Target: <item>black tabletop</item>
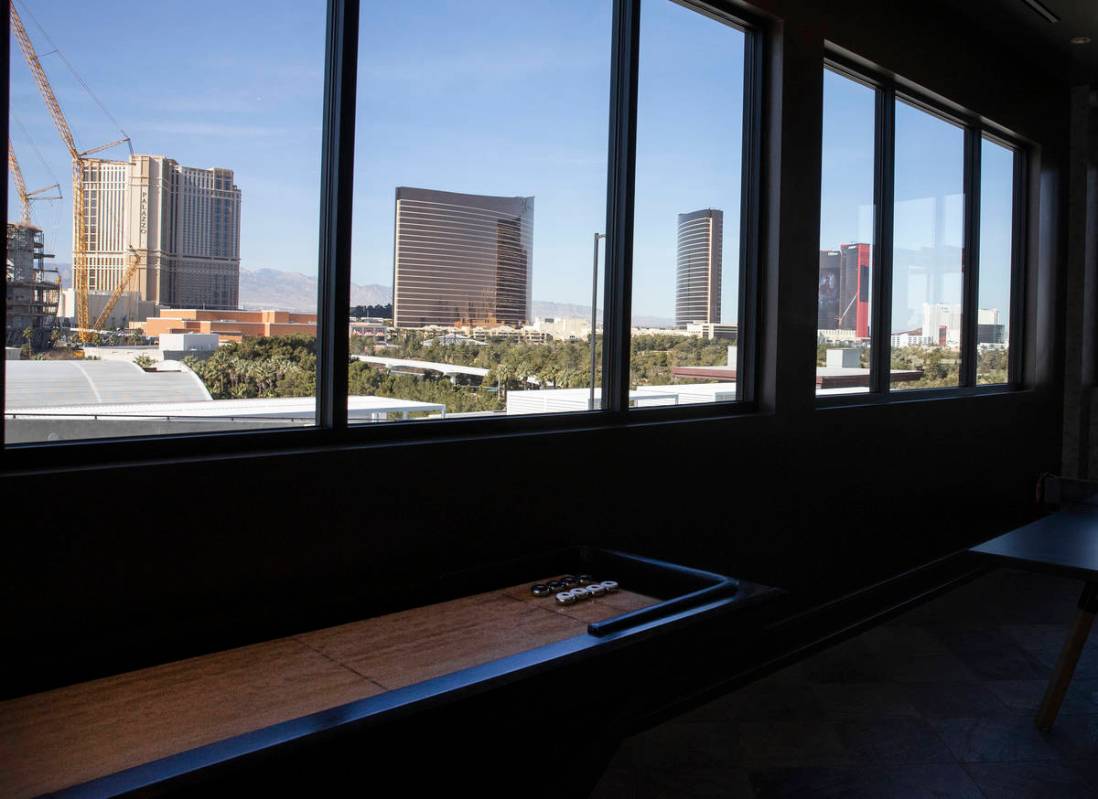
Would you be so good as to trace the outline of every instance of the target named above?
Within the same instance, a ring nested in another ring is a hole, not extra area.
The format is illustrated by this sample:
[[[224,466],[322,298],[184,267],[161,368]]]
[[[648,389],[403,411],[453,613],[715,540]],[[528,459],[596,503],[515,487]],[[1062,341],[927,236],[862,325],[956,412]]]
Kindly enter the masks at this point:
[[[1082,506],[1055,513],[974,547],[969,551],[1028,569],[1075,577],[1090,581],[1098,581],[1098,507]]]

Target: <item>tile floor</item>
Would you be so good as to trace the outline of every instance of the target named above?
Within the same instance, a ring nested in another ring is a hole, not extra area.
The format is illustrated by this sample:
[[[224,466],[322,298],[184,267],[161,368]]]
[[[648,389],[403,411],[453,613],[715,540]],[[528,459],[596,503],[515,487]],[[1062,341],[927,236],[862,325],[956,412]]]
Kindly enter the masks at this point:
[[[1098,797],[1098,628],[1091,635],[1056,726],[1050,734],[1039,733],[1032,720],[1076,611],[1081,582],[1009,570],[997,570],[935,600],[745,688],[624,741],[592,796],[602,799],[621,797],[718,797],[739,798],[804,797]]]

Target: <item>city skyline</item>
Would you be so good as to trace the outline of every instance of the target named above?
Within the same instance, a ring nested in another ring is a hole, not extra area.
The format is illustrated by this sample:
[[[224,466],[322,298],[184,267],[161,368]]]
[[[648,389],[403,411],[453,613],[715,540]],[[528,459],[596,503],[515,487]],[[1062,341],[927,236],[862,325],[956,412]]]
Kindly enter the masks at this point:
[[[533,300],[590,305],[590,236],[605,227],[606,134],[609,102],[610,2],[529,2],[520,15],[497,14],[498,1],[440,2],[432,15],[397,4],[364,2],[361,38],[351,280],[361,284],[391,284],[393,189],[399,185],[421,185],[464,193],[537,196],[540,203]],[[28,30],[43,54],[52,50],[35,21],[39,22],[143,153],[164,153],[184,163],[231,167],[247,199],[242,208],[241,267],[252,270],[267,268],[316,276],[325,3],[278,3],[279,14],[254,14],[256,3],[135,4],[130,0],[105,0],[93,8],[23,2]],[[633,307],[635,314],[672,318],[675,281],[676,214],[687,208],[716,207],[726,209],[722,310],[727,323],[737,314],[742,33],[667,1],[644,4],[640,80]],[[11,75],[12,135],[30,187],[61,183],[65,200],[35,204],[35,222],[46,231],[48,248],[62,259],[71,251],[69,162],[25,65],[13,50]],[[116,139],[120,132],[54,54],[42,58],[82,149]],[[859,231],[873,210],[854,186],[840,186],[829,198],[821,219],[821,248],[870,239]],[[825,131],[825,146],[839,158],[823,167],[827,173],[872,154],[872,127],[855,113]],[[98,39],[112,35],[121,16],[140,29],[171,30],[152,61],[139,49],[121,48],[104,59]],[[1001,203],[1004,179],[985,168],[984,204]],[[859,103],[834,91],[830,73],[826,79],[829,110],[857,109]],[[220,30],[202,22],[213,14],[234,30],[233,48],[227,48]],[[994,297],[997,279],[980,281],[983,304],[1009,305]],[[984,235],[981,249],[985,265],[1001,260]],[[897,227],[897,243],[905,241],[907,224]],[[677,143],[674,154],[661,154],[668,140]],[[897,169],[911,170],[915,165],[898,157]]]

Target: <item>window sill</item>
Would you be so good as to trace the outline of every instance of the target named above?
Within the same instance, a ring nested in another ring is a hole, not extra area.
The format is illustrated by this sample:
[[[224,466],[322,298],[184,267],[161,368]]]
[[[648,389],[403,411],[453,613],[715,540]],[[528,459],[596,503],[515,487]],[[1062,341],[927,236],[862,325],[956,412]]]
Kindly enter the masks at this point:
[[[1033,392],[1032,388],[1008,384],[996,384],[967,387],[914,389],[885,392],[876,392],[820,397],[816,399],[816,410],[858,407],[919,403],[931,401],[964,399],[974,397],[1001,396],[1028,394]]]
[[[11,476],[39,473],[225,459],[319,453],[368,448],[469,442],[535,435],[557,435],[696,421],[711,421],[754,415],[759,411],[755,403],[739,401],[629,410],[625,412],[595,411],[489,418],[420,420],[354,425],[342,430],[308,427],[117,438],[95,438],[80,440],[12,444],[5,447],[0,475]]]

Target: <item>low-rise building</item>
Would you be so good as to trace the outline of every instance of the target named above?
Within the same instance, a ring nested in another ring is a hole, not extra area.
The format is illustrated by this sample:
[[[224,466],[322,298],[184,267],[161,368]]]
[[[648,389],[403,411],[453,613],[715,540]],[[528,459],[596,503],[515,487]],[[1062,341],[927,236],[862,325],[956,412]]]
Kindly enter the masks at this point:
[[[869,339],[858,335],[856,330],[852,329],[818,329],[817,336],[818,343],[845,343],[868,342]]]
[[[228,311],[190,309],[162,309],[159,316],[150,318],[141,324],[131,323],[131,328],[142,328],[147,336],[155,337],[167,333],[193,333],[218,334],[221,341],[240,341],[246,337],[262,337],[300,335],[315,336],[317,315],[280,310]]]
[[[687,324],[685,329],[688,333],[700,336],[708,340],[723,340],[736,341],[738,336],[738,325],[733,324],[706,322],[696,322]]]

